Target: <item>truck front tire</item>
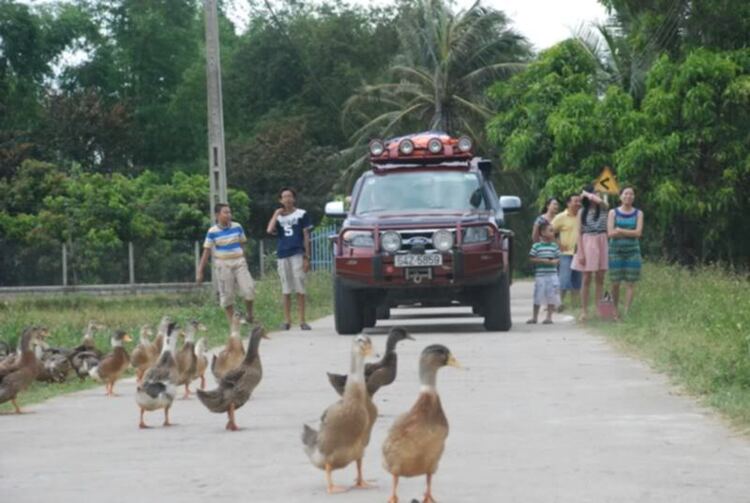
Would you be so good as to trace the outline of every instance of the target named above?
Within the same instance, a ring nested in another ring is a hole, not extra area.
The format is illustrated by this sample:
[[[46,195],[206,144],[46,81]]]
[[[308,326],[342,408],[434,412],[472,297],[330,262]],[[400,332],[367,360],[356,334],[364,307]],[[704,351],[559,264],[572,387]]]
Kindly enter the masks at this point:
[[[484,316],[484,325],[487,330],[494,331],[508,331],[512,327],[510,301],[510,290],[508,274],[503,274],[497,282],[487,288],[485,292],[485,299],[483,312]]]
[[[343,335],[353,335],[362,331],[364,322],[363,317],[363,307],[357,291],[344,285],[339,278],[334,278],[334,315],[335,327],[338,334]]]

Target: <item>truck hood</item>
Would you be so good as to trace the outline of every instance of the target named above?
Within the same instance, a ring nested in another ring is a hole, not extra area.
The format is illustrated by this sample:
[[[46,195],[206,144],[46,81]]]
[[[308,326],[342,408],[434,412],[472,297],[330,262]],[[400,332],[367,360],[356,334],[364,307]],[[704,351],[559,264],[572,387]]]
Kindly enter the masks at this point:
[[[488,223],[492,221],[494,213],[488,210],[460,212],[447,212],[443,210],[437,211],[422,211],[410,213],[399,212],[390,214],[386,212],[370,215],[351,215],[344,222],[344,227],[372,227],[377,226],[381,228],[394,227],[409,227],[442,226],[454,225],[459,222],[463,225],[479,223]]]

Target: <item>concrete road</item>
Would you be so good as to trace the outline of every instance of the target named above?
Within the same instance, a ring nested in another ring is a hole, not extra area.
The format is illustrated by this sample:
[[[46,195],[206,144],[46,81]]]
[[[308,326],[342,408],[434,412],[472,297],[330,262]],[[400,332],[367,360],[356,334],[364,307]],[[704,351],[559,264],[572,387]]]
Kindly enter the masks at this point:
[[[665,379],[636,360],[619,354],[601,337],[581,329],[565,316],[552,326],[525,326],[530,310],[531,284],[518,282],[513,288],[514,329],[508,333],[487,333],[466,309],[395,310],[393,319],[369,331],[377,348],[383,348],[388,327],[396,323],[408,326],[417,340],[399,344],[400,372],[396,382],[376,396],[380,414],[365,459],[365,476],[376,481],[379,487],[331,496],[325,494],[323,473],[310,465],[299,442],[303,422],[314,424],[325,407],[337,398],[326,381],[325,370],[345,371],[351,338],[335,335],[331,317],[313,323],[314,331],[277,333],[260,347],[266,376],[250,402],[237,413],[241,432],[225,432],[225,417],[207,412],[195,398],[176,402],[171,416],[178,426],[139,431],[133,380],[118,383],[119,398],[105,398],[103,388],[65,396],[29,408],[31,413],[21,416],[0,416],[0,501],[8,503],[106,501],[180,502],[239,501],[270,502],[386,502],[391,479],[381,466],[381,444],[395,416],[410,407],[418,391],[417,360],[421,349],[430,343],[445,343],[469,370],[442,369],[437,383],[452,430],[433,486],[438,502],[598,502],[750,502],[750,443],[690,398],[677,394]],[[422,496],[424,479],[403,479],[399,492],[403,502]],[[348,485],[354,480],[354,466],[335,472],[335,482]],[[161,424],[160,412],[146,417],[151,425]]]

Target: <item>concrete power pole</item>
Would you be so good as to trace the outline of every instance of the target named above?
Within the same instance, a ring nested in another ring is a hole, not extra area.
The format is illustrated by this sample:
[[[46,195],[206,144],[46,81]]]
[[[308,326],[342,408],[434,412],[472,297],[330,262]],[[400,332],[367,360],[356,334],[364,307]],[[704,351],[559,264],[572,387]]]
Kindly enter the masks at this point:
[[[214,221],[215,217],[213,209],[215,204],[228,202],[227,195],[223,112],[218,23],[217,0],[204,0],[205,19],[207,91],[208,117],[209,174],[210,184],[210,202],[209,209],[211,220]]]

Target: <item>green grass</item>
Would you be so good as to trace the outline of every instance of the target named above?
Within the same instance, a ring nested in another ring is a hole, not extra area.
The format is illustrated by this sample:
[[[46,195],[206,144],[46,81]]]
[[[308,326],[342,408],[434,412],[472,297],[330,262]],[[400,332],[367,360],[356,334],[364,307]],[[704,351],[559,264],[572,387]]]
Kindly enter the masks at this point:
[[[646,359],[658,370],[666,373],[679,385],[725,415],[737,426],[745,430],[750,429],[750,282],[747,277],[729,274],[717,267],[707,267],[691,270],[675,266],[656,264],[645,264],[641,281],[637,286],[633,308],[621,324],[599,322],[592,324],[617,341],[629,351]]]
[[[162,294],[131,296],[99,297],[82,295],[68,296],[29,296],[12,300],[0,301],[0,338],[15,347],[19,335],[27,325],[42,325],[49,328],[51,335],[48,341],[52,346],[73,347],[79,344],[85,326],[90,319],[106,324],[108,328],[96,341],[97,347],[105,352],[110,349],[109,335],[114,329],[124,328],[135,340],[125,346],[130,352],[137,342],[139,326],[148,323],[155,327],[163,315],[168,314],[179,323],[198,318],[209,330],[203,334],[211,347],[222,344],[228,333],[228,325],[223,311],[211,293],[194,294]],[[265,280],[256,282],[257,292],[254,311],[256,320],[272,330],[279,326],[283,318],[279,279],[274,275],[269,275]],[[332,310],[332,290],[330,273],[316,272],[308,275],[307,286],[308,291],[306,317],[311,320],[330,314]],[[18,397],[19,405],[35,403],[60,394],[88,388],[99,385],[88,380],[82,382],[71,372],[65,384],[36,382]],[[10,403],[0,405],[0,413],[14,410]],[[296,307],[293,303],[293,321],[297,320]],[[244,309],[244,303],[238,302],[235,306]]]

